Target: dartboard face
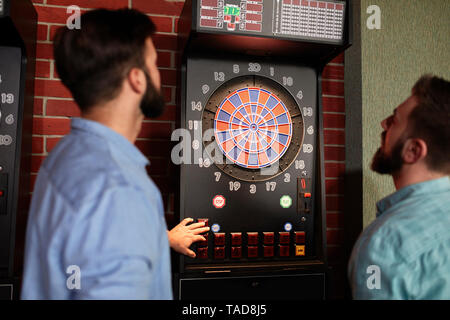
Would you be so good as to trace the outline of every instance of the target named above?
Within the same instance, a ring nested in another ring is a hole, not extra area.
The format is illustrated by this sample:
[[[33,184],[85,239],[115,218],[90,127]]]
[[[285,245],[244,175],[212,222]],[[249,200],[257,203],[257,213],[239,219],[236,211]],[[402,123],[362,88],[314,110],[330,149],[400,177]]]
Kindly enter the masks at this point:
[[[270,166],[280,159],[287,152],[292,136],[292,121],[288,109],[280,98],[268,90],[254,87],[245,87],[234,91],[223,100],[217,109],[214,121],[214,130],[216,141],[220,149],[227,159],[239,166],[250,169],[258,169]]]
[[[219,152],[224,161],[213,161],[221,170],[233,177],[247,181],[261,181],[270,179],[286,170],[296,158],[300,150],[304,135],[302,114],[294,98],[278,83],[270,79],[259,76],[243,76],[231,80],[224,84],[215,91],[209,100],[203,112],[202,128],[204,133],[209,129],[213,129],[215,151]],[[276,169],[268,172],[268,168]]]

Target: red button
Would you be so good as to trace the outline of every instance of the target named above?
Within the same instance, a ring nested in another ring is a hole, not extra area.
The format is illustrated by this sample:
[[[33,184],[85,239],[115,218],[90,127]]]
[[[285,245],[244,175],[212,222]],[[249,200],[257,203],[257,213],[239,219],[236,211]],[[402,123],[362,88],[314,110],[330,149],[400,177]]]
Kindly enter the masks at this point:
[[[247,255],[249,258],[253,258],[258,256],[258,247],[256,246],[248,246],[247,251]]]
[[[273,244],[274,242],[274,232],[263,232],[264,240],[264,244]]]
[[[311,198],[311,193],[304,193],[304,198]]]
[[[215,247],[214,250],[214,258],[217,259],[224,259],[225,255],[225,247]]]
[[[279,232],[279,243],[282,244],[289,244],[290,240],[290,233],[288,232]]]
[[[207,259],[208,257],[208,247],[204,247],[202,248],[198,248],[197,251],[197,258],[202,259]]]
[[[236,246],[238,247],[231,247],[231,257],[234,258],[241,258],[242,256],[242,247],[240,246]]]
[[[1,198],[4,194],[4,191],[0,190],[0,196]]]
[[[207,246],[208,246],[208,235],[210,234],[206,233],[201,235],[205,238],[205,241],[200,241],[198,242],[198,246],[202,247]]]
[[[239,232],[235,232],[237,233],[231,233],[231,244],[234,245],[241,245],[242,243],[242,234]]]
[[[214,233],[214,244],[217,246],[221,246],[225,245],[225,233]]]
[[[274,255],[274,247],[272,246],[263,246],[263,251],[264,257],[273,257]]]
[[[283,245],[279,245],[279,256],[282,257],[288,257],[289,255],[289,246]]]
[[[199,218],[198,217],[197,222],[203,222],[205,223],[205,227],[208,226],[209,226],[209,219],[207,218]]]
[[[257,245],[258,243],[258,232],[247,232],[247,244],[250,245]]]
[[[296,244],[304,244],[305,242],[305,232],[303,231],[297,232],[299,231],[295,232],[295,240]]]

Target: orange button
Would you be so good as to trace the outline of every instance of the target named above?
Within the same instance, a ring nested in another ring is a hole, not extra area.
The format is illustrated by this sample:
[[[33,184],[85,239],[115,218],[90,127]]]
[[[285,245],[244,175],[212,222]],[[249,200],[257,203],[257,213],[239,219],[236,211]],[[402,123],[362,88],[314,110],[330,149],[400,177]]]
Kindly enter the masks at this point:
[[[304,198],[311,198],[311,193],[304,193]]]

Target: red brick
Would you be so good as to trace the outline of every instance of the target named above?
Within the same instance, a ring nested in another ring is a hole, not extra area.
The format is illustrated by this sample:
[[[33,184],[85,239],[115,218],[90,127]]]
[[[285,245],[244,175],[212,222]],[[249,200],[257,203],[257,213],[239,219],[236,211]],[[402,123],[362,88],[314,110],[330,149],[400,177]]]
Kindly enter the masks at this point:
[[[128,0],[109,0],[105,1],[93,0],[47,0],[47,4],[54,5],[66,6],[67,7],[71,5],[76,5],[82,8],[105,8],[116,9],[121,8],[128,7]]]
[[[322,97],[322,100],[323,110],[327,112],[345,112],[345,99],[343,98],[329,97]]]
[[[38,14],[38,21],[41,22],[53,23],[66,24],[67,20],[67,19],[72,15],[67,13],[67,8],[65,7],[53,7],[39,6],[35,6],[35,8]]]
[[[338,245],[339,245],[343,244],[344,240],[344,234],[342,229],[334,229],[332,230],[327,230],[327,244]]]
[[[341,163],[325,163],[325,177],[331,177],[329,178],[335,177],[340,178],[338,177],[343,177],[343,176],[345,173],[345,164]]]
[[[177,50],[177,46],[178,44],[177,40],[177,36],[173,35],[167,35],[155,34],[152,38],[154,44],[156,49],[165,50]]]
[[[70,119],[52,118],[33,118],[33,130],[34,134],[47,135],[64,135],[70,132]]]
[[[345,161],[345,149],[344,147],[326,146],[324,148],[324,154],[325,160],[341,161]]]
[[[324,114],[323,117],[323,124],[325,129],[341,128],[345,128],[345,115],[337,114]]]
[[[327,65],[324,69],[322,76],[323,79],[329,79],[340,80],[344,80],[344,66],[333,66]]]
[[[343,211],[344,207],[344,197],[340,196],[326,196],[326,210],[329,211]]]
[[[35,75],[36,77],[45,78],[49,78],[50,76],[50,62],[48,61],[36,61],[36,66]]]
[[[60,137],[47,137],[46,140],[46,151],[47,153],[51,152],[51,151],[57,144],[62,138]]]
[[[173,67],[172,62],[172,53],[170,52],[158,52],[158,56],[157,65],[160,67],[168,68],[172,68]]]
[[[133,0],[132,4],[134,8],[149,14],[158,14],[165,15],[180,16],[182,9],[184,5],[184,2],[178,2],[163,0],[154,1],[144,0]]]
[[[170,17],[164,17],[150,16],[151,20],[153,21],[156,26],[157,30],[155,31],[160,32],[165,32],[169,33],[173,32],[173,19]]]
[[[324,130],[324,141],[325,145],[329,144],[338,145],[345,145],[345,131],[339,130]]]
[[[58,80],[48,80],[36,79],[35,82],[35,95],[38,96],[56,97],[61,98],[72,98],[72,96],[69,90]]]
[[[160,70],[161,79],[161,83],[162,85],[171,86],[176,86],[177,84],[177,71],[175,70]]]
[[[33,155],[31,161],[31,172],[34,173],[38,173],[39,169],[46,157],[47,156],[39,156]]]
[[[43,99],[39,98],[35,98],[34,100],[33,113],[35,115],[43,115]]]
[[[138,148],[145,156],[150,157],[164,157],[169,158],[171,153],[171,146],[170,142],[166,141],[159,141],[141,140],[137,140],[135,144]]]
[[[36,46],[36,58],[39,59],[53,59],[53,44],[43,43],[37,43]]]
[[[341,53],[341,54],[334,58],[331,62],[332,63],[340,64],[344,63],[345,55],[345,53]]]
[[[48,30],[48,25],[42,24],[38,24],[37,29],[37,40],[40,41],[45,41],[50,40],[47,38]]]
[[[77,104],[72,100],[58,100],[50,99],[47,101],[46,110],[46,115],[49,116],[58,116],[75,117],[79,117],[80,115],[80,111]]]
[[[344,224],[343,219],[343,215],[340,213],[328,213],[326,217],[327,221],[327,228],[343,228]]]
[[[339,96],[344,96],[344,83],[342,82],[337,82],[333,81],[323,80],[322,83],[322,90],[323,94]]]
[[[166,105],[163,113],[160,117],[153,119],[147,118],[145,119],[151,121],[151,120],[170,121],[175,121],[176,119],[176,107],[171,105]]]
[[[166,139],[168,139],[168,141],[170,141],[171,131],[171,124],[169,123],[159,123],[143,122],[141,131],[138,138]]]
[[[326,180],[325,182],[326,190],[326,194],[329,195],[343,195],[344,193],[344,187],[345,187],[343,179],[334,179],[332,180]]]
[[[32,139],[32,153],[35,154],[40,154],[44,153],[44,138],[42,137],[33,136]]]

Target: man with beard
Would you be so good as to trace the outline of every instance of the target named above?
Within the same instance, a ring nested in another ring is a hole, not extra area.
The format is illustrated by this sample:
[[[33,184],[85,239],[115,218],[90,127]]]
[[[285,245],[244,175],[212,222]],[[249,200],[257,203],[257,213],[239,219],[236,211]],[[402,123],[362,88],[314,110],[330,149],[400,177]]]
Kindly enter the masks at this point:
[[[431,76],[423,76],[414,86],[410,97],[395,109],[393,114],[381,123],[384,130],[382,134],[382,144],[373,159],[372,170],[381,174],[391,174],[397,191],[377,203],[377,219],[365,229],[354,246],[349,264],[348,273],[354,299],[450,299],[450,103],[450,83],[443,79]]]
[[[191,256],[196,255],[188,249],[191,243],[205,239],[199,234],[209,230],[202,223],[187,225],[192,220],[186,219],[171,231],[167,231],[161,194],[145,170],[149,161],[134,145],[145,117],[158,117],[164,110],[164,100],[160,93],[160,77],[156,62],[157,54],[151,38],[156,28],[147,16],[135,10],[125,9],[113,11],[101,9],[88,12],[81,16],[81,29],[70,30],[64,27],[59,29],[54,40],[54,52],[56,68],[63,83],[71,92],[81,111],[81,118],[72,118],[71,131],[52,151],[40,169],[34,190],[27,228],[24,276],[22,290],[22,299],[172,299],[169,241],[175,250]]]

